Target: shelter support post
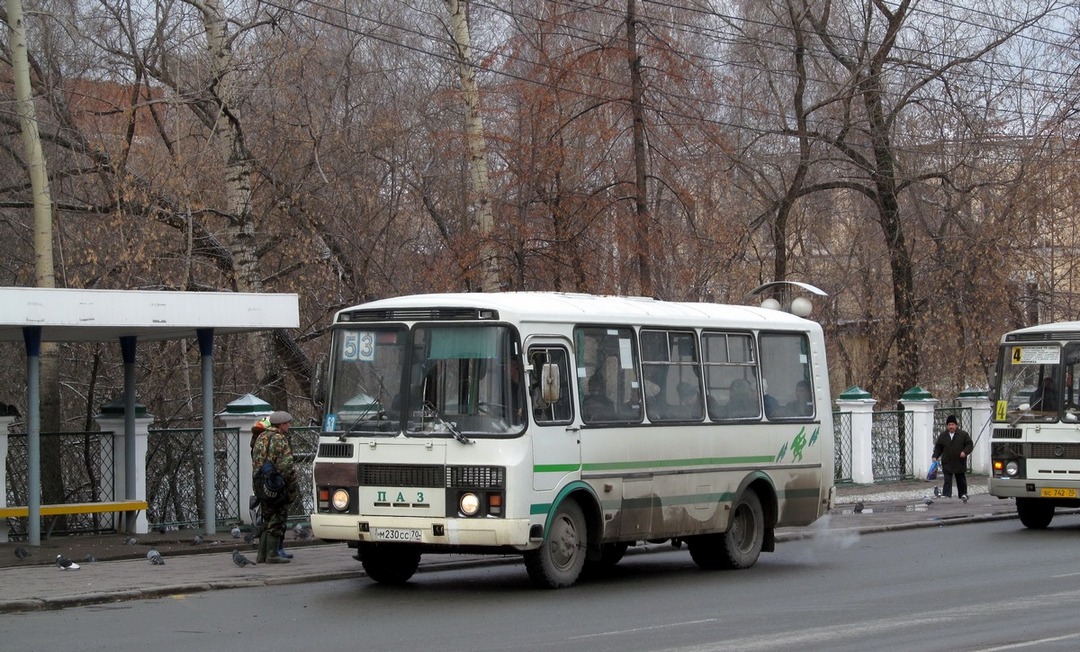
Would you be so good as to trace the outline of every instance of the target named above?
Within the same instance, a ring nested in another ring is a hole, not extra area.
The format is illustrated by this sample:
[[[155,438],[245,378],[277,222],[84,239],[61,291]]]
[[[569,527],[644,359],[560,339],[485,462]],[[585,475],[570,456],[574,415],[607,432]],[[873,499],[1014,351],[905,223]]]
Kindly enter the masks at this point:
[[[40,351],[42,328],[35,326],[22,328],[27,357],[27,425],[28,447],[28,544],[32,546],[41,546],[41,526],[40,511],[41,495],[40,472]]]
[[[211,327],[196,330],[201,355],[202,373],[202,389],[203,479],[204,486],[203,490],[205,525],[205,533],[212,536],[216,531],[216,508],[214,440],[213,381],[213,354],[214,331]]]

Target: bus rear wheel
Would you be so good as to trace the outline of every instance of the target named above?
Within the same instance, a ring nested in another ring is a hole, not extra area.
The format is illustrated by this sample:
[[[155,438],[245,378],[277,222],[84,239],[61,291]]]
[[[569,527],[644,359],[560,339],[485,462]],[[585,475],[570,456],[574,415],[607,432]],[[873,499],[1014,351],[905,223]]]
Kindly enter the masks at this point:
[[[1017,497],[1015,501],[1018,515],[1021,522],[1025,527],[1032,529],[1044,529],[1048,527],[1052,520],[1055,512],[1055,508],[1053,504],[1046,500],[1031,498],[1021,498]]]
[[[384,584],[404,584],[413,576],[418,567],[421,555],[419,551],[402,546],[386,546],[370,545],[361,547],[360,552],[361,563],[366,573],[371,579]]]
[[[558,507],[551,520],[547,535],[541,547],[524,553],[524,559],[529,578],[538,586],[545,588],[565,588],[574,585],[581,574],[585,561],[588,539],[584,515],[579,505],[574,500],[566,500]]]
[[[687,542],[692,559],[701,568],[706,570],[727,569],[742,569],[752,567],[757,560],[762,550],[764,538],[764,513],[758,496],[752,491],[748,491],[739,497],[732,507],[732,520],[728,530],[722,534],[702,535],[688,538]]]

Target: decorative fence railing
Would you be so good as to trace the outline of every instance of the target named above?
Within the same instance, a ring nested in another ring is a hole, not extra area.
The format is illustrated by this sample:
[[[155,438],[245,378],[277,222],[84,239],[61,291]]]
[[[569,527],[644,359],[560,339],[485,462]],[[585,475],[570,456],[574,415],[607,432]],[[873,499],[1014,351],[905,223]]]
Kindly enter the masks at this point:
[[[46,432],[40,434],[40,483],[42,488],[41,499],[45,504],[91,502],[111,499],[113,494],[115,464],[112,432],[76,432],[60,433]],[[27,505],[29,498],[28,460],[29,456],[27,436],[23,433],[9,435],[6,474],[7,479],[6,496],[8,505]],[[113,530],[115,526],[113,514],[81,514],[50,517],[42,533],[82,531]],[[12,534],[26,534],[27,518],[7,519]]]
[[[150,429],[147,439],[146,480],[147,518],[152,529],[200,528],[205,522],[202,430],[195,428]],[[43,503],[93,502],[112,499],[118,461],[113,458],[113,432],[83,432],[79,433],[41,433],[41,482]],[[240,469],[228,460],[238,460],[236,447],[248,445],[248,437],[240,435],[236,428],[214,428],[215,517],[218,528],[237,523],[249,508],[249,497],[239,495],[240,473],[251,474],[251,469]],[[297,477],[300,491],[290,507],[290,520],[306,521],[313,510],[312,473],[318,438],[318,427],[292,427],[288,433],[297,467]],[[26,505],[28,500],[28,449],[26,433],[11,433],[9,437],[7,464],[7,505]],[[47,534],[112,531],[117,528],[112,514],[87,514],[46,517],[43,532]],[[10,537],[25,536],[27,531],[27,518],[9,518],[7,522]]]
[[[850,412],[834,412],[833,416],[835,456],[834,463],[834,478],[836,482],[852,482],[852,420]]]
[[[873,474],[875,481],[892,481],[913,477],[914,473],[913,443],[914,421],[912,412],[903,411],[878,411],[873,414],[871,437]]]

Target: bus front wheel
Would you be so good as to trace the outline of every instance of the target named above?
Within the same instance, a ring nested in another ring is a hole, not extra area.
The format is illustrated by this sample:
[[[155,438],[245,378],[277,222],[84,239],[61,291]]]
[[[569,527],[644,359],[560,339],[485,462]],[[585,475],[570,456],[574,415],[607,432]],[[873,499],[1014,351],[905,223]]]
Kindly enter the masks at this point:
[[[361,547],[360,556],[362,565],[366,573],[371,579],[384,584],[403,584],[409,580],[417,570],[421,556],[418,551],[402,546],[369,546]]]
[[[544,588],[565,588],[575,584],[581,573],[584,566],[588,541],[584,515],[579,505],[574,500],[567,500],[560,505],[552,518],[548,532],[542,545],[538,548],[524,553],[524,560],[530,579],[537,585]]]
[[[732,520],[727,531],[720,534],[694,536],[687,540],[692,559],[700,568],[708,570],[723,569],[742,569],[751,567],[757,560],[762,550],[764,538],[764,514],[759,498],[754,491],[746,491],[732,506]]]
[[[1015,501],[1018,515],[1021,522],[1025,527],[1032,529],[1044,529],[1048,527],[1053,518],[1055,510],[1053,504],[1046,500],[1031,498],[1021,498],[1017,497]]]

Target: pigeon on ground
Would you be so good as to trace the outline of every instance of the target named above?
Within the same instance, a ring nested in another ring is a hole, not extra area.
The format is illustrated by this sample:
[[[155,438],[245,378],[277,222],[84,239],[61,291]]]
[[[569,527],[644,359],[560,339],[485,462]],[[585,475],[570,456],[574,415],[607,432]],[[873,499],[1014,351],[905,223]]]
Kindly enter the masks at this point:
[[[138,539],[135,537],[129,537],[129,538],[125,540],[125,544],[128,545],[134,545],[138,544]]]
[[[17,558],[21,560],[25,559],[32,554],[26,549],[22,547],[16,547],[14,551]]]
[[[191,546],[192,545],[197,545],[201,544],[204,540],[204,538],[201,534],[197,534],[193,537]]]
[[[297,524],[294,528],[295,533],[298,539],[305,540],[312,536],[312,530],[302,524]]]
[[[936,497],[940,497],[941,495],[941,490],[939,487],[935,487],[934,490],[934,496]]]
[[[244,533],[243,538],[244,542],[250,544],[254,542],[255,538],[255,536],[251,533]]]
[[[97,562],[98,560],[95,556],[91,554],[87,554],[84,558],[84,562],[90,563]]]
[[[167,531],[167,527],[163,524],[157,524],[153,529],[153,531],[159,534],[163,534]]]
[[[147,558],[151,564],[156,565],[164,565],[165,562],[158,550],[151,548],[147,553]]]
[[[864,506],[863,502],[859,501],[860,502],[856,502],[853,508],[853,512],[856,513],[862,513],[864,508]]]
[[[56,562],[57,566],[63,570],[77,570],[80,568],[79,565],[73,562],[67,558],[62,555],[58,554],[56,558]]]
[[[234,526],[230,532],[233,538],[238,539],[242,538],[242,533],[239,527]]]
[[[930,505],[934,503],[933,499],[929,497],[924,498],[924,503],[929,506]]]
[[[244,567],[248,565],[255,565],[252,561],[241,553],[236,549],[234,549],[232,555],[232,559],[235,564],[239,567]]]

